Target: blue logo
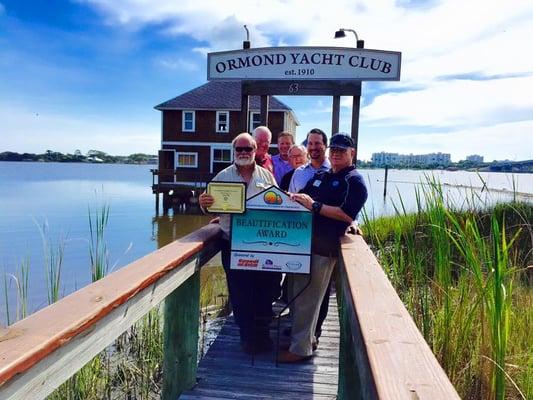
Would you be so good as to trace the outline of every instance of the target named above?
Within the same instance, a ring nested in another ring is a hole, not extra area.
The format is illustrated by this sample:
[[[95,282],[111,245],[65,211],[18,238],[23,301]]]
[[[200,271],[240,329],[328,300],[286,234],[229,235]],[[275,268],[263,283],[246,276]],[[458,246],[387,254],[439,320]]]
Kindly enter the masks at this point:
[[[336,180],[332,182],[332,186],[335,187],[339,186],[340,182]]]

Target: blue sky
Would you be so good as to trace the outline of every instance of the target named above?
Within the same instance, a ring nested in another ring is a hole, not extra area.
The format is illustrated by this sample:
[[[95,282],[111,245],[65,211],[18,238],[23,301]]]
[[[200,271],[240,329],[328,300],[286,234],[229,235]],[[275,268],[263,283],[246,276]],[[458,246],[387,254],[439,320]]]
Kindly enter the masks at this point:
[[[402,78],[400,82],[367,82],[363,84],[359,152],[360,158],[369,159],[372,152],[383,151],[406,153],[449,152],[456,161],[470,154],[482,154],[487,159],[533,159],[533,58],[528,38],[533,37],[533,5],[531,1],[494,2],[449,0],[445,1],[333,0],[327,3],[297,0],[249,1],[143,1],[139,0],[17,1],[0,0],[0,151],[42,152],[48,149],[69,152],[97,149],[113,154],[140,152],[157,153],[160,137],[160,116],[153,106],[206,82],[206,52],[239,49],[245,36],[244,23],[250,28],[252,47],[287,45],[355,46],[354,37],[333,41],[333,33],[340,27],[356,29],[366,48],[402,51]],[[300,139],[314,126],[329,132],[331,125],[331,99],[326,97],[282,97],[294,109],[302,125],[297,132]],[[350,123],[351,98],[342,98],[341,129],[348,131]]]

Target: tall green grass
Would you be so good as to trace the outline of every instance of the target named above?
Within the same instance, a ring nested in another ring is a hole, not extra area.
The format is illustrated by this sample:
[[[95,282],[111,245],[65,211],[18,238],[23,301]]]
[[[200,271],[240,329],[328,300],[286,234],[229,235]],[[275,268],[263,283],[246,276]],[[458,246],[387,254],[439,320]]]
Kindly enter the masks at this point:
[[[453,207],[446,198],[439,183],[429,179],[427,184],[417,191],[417,210],[411,214],[407,213],[401,202],[395,206],[396,216],[371,220],[364,214],[364,232],[394,286],[462,398],[477,399],[532,398],[532,372],[533,350],[532,300],[531,271],[526,268],[532,264],[532,234],[533,205],[515,203],[479,210],[474,207],[480,200],[474,194],[466,198],[460,209]]]
[[[92,211],[89,205],[88,210],[88,218],[90,235],[89,244],[89,252],[91,267],[91,277],[93,282],[94,282],[106,276],[109,271],[109,255],[107,247],[107,243],[105,237],[105,232],[108,222],[110,208],[108,204],[105,204],[100,207]]]
[[[65,243],[64,237],[60,234],[56,242],[52,241],[48,223],[46,220],[41,224],[36,223],[41,237],[44,259],[45,279],[47,287],[47,292],[48,304],[51,304],[57,301],[62,295],[61,290],[61,276],[63,267]]]

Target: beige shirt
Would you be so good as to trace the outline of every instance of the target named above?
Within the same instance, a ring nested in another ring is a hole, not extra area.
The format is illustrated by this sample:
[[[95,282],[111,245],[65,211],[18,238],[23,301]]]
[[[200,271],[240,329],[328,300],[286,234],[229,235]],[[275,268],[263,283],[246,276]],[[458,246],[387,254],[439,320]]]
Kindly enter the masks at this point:
[[[271,186],[277,186],[274,176],[267,170],[257,165],[255,165],[254,171],[249,183],[246,188],[246,199],[248,199]],[[238,182],[244,182],[244,181],[234,163],[232,165],[219,172],[213,179],[212,181]],[[231,215],[229,214],[220,214],[220,225],[223,231],[225,239],[229,238]]]

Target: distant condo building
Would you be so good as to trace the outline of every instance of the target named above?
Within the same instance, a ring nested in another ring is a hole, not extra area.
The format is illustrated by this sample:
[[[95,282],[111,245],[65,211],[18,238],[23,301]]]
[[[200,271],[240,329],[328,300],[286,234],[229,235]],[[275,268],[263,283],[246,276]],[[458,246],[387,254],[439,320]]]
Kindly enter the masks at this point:
[[[484,159],[484,157],[480,155],[468,155],[470,156],[466,156],[466,161],[469,161],[477,163],[483,163]]]
[[[407,155],[395,153],[380,152],[380,153],[372,153],[372,163],[377,166],[412,166],[417,165],[428,166],[432,165],[447,166],[451,163],[450,154],[446,153],[435,153],[416,155],[411,154]]]

